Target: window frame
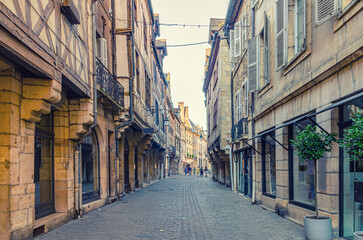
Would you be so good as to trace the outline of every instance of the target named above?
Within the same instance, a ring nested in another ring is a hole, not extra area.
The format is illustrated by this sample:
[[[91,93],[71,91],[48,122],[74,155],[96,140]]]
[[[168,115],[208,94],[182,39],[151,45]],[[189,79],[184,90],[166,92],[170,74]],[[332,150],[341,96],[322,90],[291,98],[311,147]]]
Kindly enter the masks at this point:
[[[271,198],[276,198],[277,194],[276,176],[277,172],[276,165],[276,146],[275,141],[273,141],[274,143],[275,155],[275,196],[274,194],[268,193],[266,191],[266,146],[270,144],[266,142],[266,136],[270,135],[273,133],[274,136],[272,137],[275,137],[275,131],[273,131],[269,133],[262,136],[265,139],[262,139],[262,156],[261,154],[262,160],[262,194]],[[272,147],[271,145],[270,148]]]

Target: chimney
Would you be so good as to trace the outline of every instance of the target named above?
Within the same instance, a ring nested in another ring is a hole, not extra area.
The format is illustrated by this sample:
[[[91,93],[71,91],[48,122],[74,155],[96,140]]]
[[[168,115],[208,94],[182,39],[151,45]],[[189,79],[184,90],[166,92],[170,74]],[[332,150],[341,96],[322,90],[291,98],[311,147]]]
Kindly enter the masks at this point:
[[[178,104],[180,111],[180,116],[184,118],[185,114],[184,116],[184,102],[178,102]]]
[[[189,119],[189,108],[187,105],[185,108],[185,113],[184,114],[186,119]]]

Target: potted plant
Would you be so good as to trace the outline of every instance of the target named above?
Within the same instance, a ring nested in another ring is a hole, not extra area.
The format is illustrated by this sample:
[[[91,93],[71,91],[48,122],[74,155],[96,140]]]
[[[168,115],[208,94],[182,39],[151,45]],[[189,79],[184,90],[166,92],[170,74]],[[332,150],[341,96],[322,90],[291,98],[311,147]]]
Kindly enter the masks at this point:
[[[332,239],[332,229],[331,218],[328,216],[319,216],[318,212],[317,201],[317,161],[323,158],[326,152],[331,152],[332,147],[332,143],[336,134],[329,134],[325,132],[321,131],[317,131],[316,126],[307,125],[307,127],[303,130],[299,130],[295,140],[290,140],[293,147],[297,148],[297,154],[301,162],[307,161],[308,165],[314,163],[314,189],[315,211],[315,216],[305,216],[304,219],[305,235],[307,239],[313,240],[319,240]]]
[[[363,164],[363,115],[361,112],[357,112],[353,117],[351,117],[352,122],[352,126],[344,131],[343,138],[339,140],[339,145],[348,153],[349,157],[349,161],[353,161],[355,165],[356,164],[359,163]],[[363,240],[363,231],[357,231],[355,232],[354,233],[354,240]]]

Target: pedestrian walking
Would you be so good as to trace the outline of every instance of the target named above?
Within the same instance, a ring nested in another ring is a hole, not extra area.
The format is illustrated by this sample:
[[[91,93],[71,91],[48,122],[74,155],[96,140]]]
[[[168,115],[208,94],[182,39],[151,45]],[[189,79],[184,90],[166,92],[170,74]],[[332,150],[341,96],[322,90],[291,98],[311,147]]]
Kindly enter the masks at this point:
[[[200,171],[200,176],[203,177],[203,168],[201,168]]]
[[[208,170],[206,166],[204,170],[205,174],[205,177],[207,177]]]
[[[185,170],[185,175],[187,175],[187,167],[185,167],[184,172]]]
[[[196,170],[194,166],[193,169],[193,175],[195,175]]]
[[[198,166],[197,168],[197,178],[199,176],[200,172],[200,168]]]

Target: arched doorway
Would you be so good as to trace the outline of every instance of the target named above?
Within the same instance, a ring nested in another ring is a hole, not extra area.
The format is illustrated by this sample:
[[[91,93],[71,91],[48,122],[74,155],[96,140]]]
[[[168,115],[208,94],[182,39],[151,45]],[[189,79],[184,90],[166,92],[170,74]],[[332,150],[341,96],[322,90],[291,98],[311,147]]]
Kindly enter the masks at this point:
[[[127,138],[125,139],[124,148],[124,186],[125,192],[128,192],[130,189],[129,172],[129,144]]]
[[[82,161],[81,165],[82,193],[82,202],[85,203],[90,202],[96,200],[100,198],[100,193],[99,170],[99,149],[98,140],[96,135],[93,130],[92,133],[84,139],[84,141],[81,145],[81,161]]]

